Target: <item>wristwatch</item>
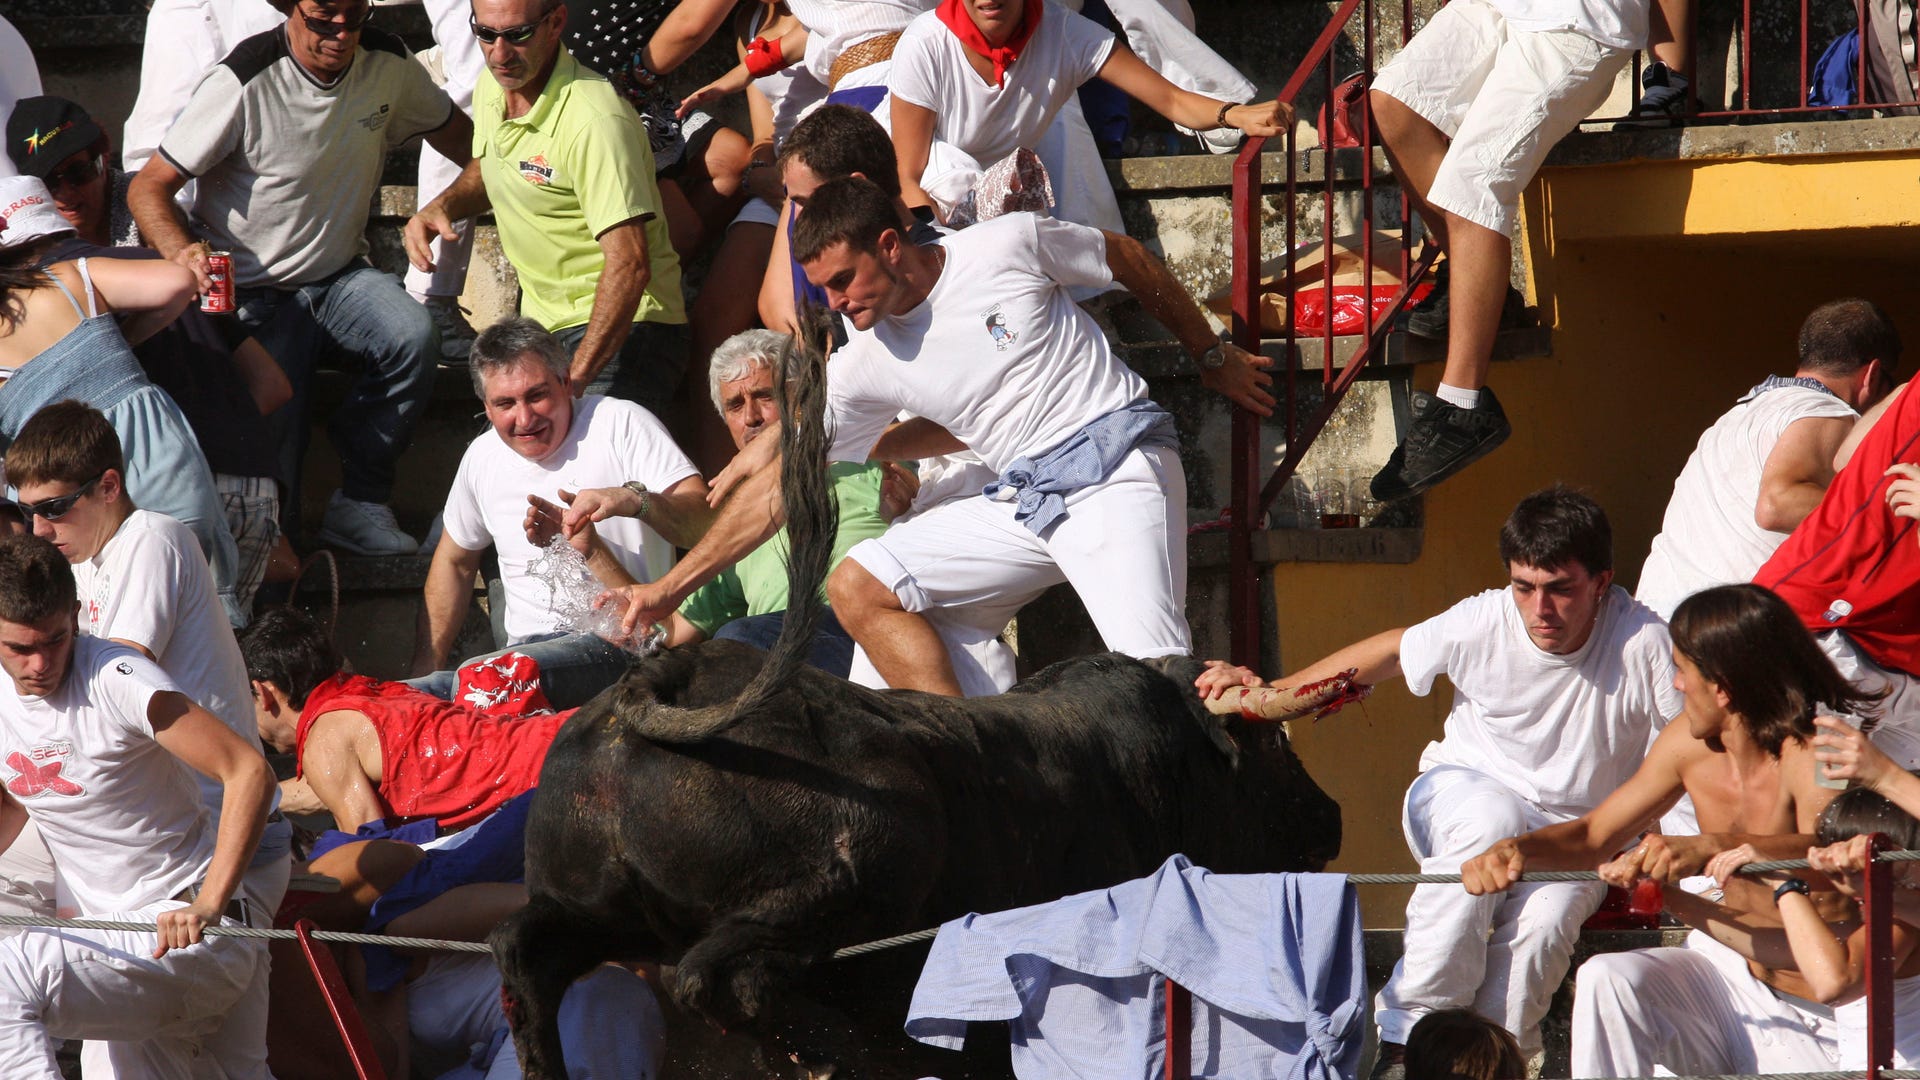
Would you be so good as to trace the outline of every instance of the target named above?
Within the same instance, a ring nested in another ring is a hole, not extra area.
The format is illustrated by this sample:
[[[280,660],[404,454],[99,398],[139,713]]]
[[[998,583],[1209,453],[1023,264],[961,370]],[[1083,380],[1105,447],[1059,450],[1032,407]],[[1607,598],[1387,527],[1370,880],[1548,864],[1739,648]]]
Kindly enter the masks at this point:
[[[1226,362],[1225,341],[1218,341],[1195,359],[1195,363],[1202,372],[1209,372],[1216,371],[1222,368]]]
[[[1810,896],[1810,887],[1806,881],[1797,877],[1790,877],[1775,888],[1773,895],[1774,901],[1777,905],[1785,894],[1792,892],[1796,892],[1804,896]]]
[[[620,485],[635,494],[639,497],[639,507],[634,516],[641,519],[646,517],[650,508],[651,493],[645,485],[638,481],[629,481]]]

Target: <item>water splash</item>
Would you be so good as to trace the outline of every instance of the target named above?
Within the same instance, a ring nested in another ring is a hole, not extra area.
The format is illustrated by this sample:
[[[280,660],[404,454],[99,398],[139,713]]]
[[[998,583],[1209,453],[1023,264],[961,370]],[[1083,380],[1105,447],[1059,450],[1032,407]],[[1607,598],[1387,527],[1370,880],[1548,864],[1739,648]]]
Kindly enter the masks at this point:
[[[584,557],[561,536],[555,535],[526,567],[528,576],[545,585],[549,593],[548,607],[554,617],[556,629],[571,633],[590,633],[639,656],[651,655],[663,647],[666,634],[665,626],[654,624],[634,635],[623,634],[621,624],[626,605],[624,598],[598,608],[594,602],[606,590],[589,570]]]

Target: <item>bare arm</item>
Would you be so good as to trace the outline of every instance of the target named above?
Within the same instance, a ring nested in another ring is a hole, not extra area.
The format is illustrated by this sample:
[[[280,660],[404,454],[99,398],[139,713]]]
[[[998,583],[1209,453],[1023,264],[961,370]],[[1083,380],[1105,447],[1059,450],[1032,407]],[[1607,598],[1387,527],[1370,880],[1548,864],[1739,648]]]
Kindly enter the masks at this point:
[[[619,590],[628,604],[622,626],[629,635],[641,625],[663,621],[695,590],[773,536],[784,522],[780,480],[781,457],[777,453],[746,477],[729,495],[703,538],[667,573],[655,582]]]
[[[368,718],[357,712],[342,710],[320,714],[313,723],[303,744],[300,765],[316,797],[325,804],[341,831],[352,832],[364,823],[384,819],[389,811],[378,795],[378,782],[368,766],[362,741],[372,739],[377,754],[377,734]]]
[[[1846,467],[1858,445],[1899,398],[1908,384],[1901,384],[1865,413],[1854,424],[1851,431],[1835,453],[1833,467],[1836,472]]]
[[[264,347],[254,337],[249,337],[233,350],[232,360],[261,416],[269,415],[292,399],[293,392],[286,374]]]
[[[641,520],[678,548],[689,549],[699,544],[715,521],[717,513],[708,503],[708,484],[699,475],[689,475],[664,492],[649,492],[644,514],[639,515]]]
[[[932,206],[933,201],[920,186],[928,163],[935,125],[935,114],[927,108],[894,98],[891,105],[891,121],[903,202],[909,207]]]
[[[1818,505],[1834,475],[1833,461],[1856,422],[1839,417],[1804,418],[1789,425],[1764,462],[1754,519],[1761,528],[1777,532],[1790,532]]]
[[[735,6],[736,0],[681,0],[651,36],[642,51],[643,60],[649,70],[656,74],[665,74],[674,70],[686,61],[720,29]]]
[[[176,264],[148,259],[137,260],[98,258],[88,260],[88,274],[100,298],[110,309],[123,314],[121,333],[130,345],[139,344],[175,321],[195,295],[195,279],[190,271]],[[77,266],[63,264],[59,267],[77,285]]]
[[[1268,137],[1285,134],[1293,121],[1292,106],[1275,101],[1231,105],[1224,113],[1224,124],[1220,123],[1223,101],[1180,89],[1142,61],[1122,43],[1117,43],[1098,72],[1099,77],[1181,126],[1197,130],[1208,130],[1223,126],[1236,128],[1250,135]]]
[[[188,767],[223,784],[222,811],[212,857],[198,896],[188,907],[161,913],[158,919],[158,944],[154,957],[199,941],[202,927],[218,923],[258,846],[271,803],[275,779],[263,756],[208,712],[177,692],[156,693],[148,704],[148,719],[156,741]]]
[[[397,937],[416,937],[460,941],[481,941],[505,918],[527,904],[527,887],[520,883],[479,882],[454,887],[388,923],[383,932]]]
[[[416,676],[443,669],[467,613],[483,551],[466,549],[443,533],[429,568],[425,584],[420,625],[417,629],[414,668]]]
[[[403,242],[410,262],[417,270],[428,271],[433,270],[430,243],[436,236],[445,241],[457,239],[454,223],[476,216],[490,207],[490,200],[485,190],[481,162],[477,159],[469,159],[458,177],[442,194],[418,209],[403,228]]]
[[[1201,308],[1159,260],[1137,241],[1122,234],[1104,232],[1107,258],[1114,280],[1131,291],[1148,313],[1172,330],[1188,354],[1197,360],[1219,343]],[[1272,366],[1270,358],[1247,353],[1232,345],[1225,345],[1226,361],[1218,370],[1200,370],[1202,384],[1261,416],[1271,415],[1275,402],[1268,390],[1272,377],[1262,369]]]
[[[205,289],[209,284],[204,250],[198,247],[174,198],[189,178],[179,172],[162,155],[155,153],[130,183],[127,197],[129,209],[143,237],[151,247],[167,259],[186,267],[194,273],[198,288]]]
[[[575,397],[583,395],[589,383],[617,354],[631,332],[634,317],[651,276],[644,220],[636,218],[609,228],[597,237],[605,262],[596,285],[590,318],[580,343],[574,351],[569,381]]]
[[[424,135],[424,141],[450,162],[465,165],[471,163],[474,128],[471,119],[465,111],[453,104],[448,121],[439,128]]]

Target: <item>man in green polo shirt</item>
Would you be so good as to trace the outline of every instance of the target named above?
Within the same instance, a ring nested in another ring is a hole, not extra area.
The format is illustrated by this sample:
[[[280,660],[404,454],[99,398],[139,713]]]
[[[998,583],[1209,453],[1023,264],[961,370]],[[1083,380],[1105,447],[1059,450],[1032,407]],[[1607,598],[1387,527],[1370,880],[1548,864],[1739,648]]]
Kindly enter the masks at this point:
[[[789,546],[784,529],[689,596],[667,622],[667,645],[676,646],[713,638],[736,640],[768,649],[778,636],[789,600],[785,562]],[[726,424],[737,450],[772,427],[778,419],[773,370],[789,338],[774,331],[755,329],[734,335],[715,350],[708,371],[714,406]],[[885,532],[888,523],[910,505],[918,486],[912,474],[898,467],[869,463],[836,463],[831,470],[839,512],[839,530],[831,557],[835,564],[857,543]],[[623,487],[585,490],[576,495],[563,518],[576,529],[575,544],[597,544],[590,523],[612,516],[648,516],[648,496]],[[828,610],[822,615],[808,659],[813,665],[841,677],[847,677],[855,644]],[[589,550],[589,563],[610,589],[627,583]],[[536,523],[535,543],[544,543],[560,513],[549,507]]]
[[[552,0],[474,0],[471,24],[491,74],[474,88],[474,158],[450,189],[418,210],[405,229],[405,242],[412,265],[429,271],[433,236],[453,237],[453,223],[492,208],[505,252],[518,273],[522,292],[521,313],[541,323],[573,351],[569,381],[575,397],[589,392],[631,400],[662,415],[685,369],[688,342],[678,259],[669,240],[646,131],[641,121],[604,77],[580,65],[560,42],[567,9]]]

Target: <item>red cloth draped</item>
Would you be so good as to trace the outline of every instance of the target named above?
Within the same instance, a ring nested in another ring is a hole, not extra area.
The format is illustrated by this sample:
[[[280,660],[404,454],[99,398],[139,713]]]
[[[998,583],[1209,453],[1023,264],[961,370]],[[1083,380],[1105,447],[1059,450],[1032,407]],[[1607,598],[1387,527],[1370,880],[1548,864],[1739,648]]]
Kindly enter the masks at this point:
[[[963,44],[993,62],[995,86],[1003,86],[1006,68],[1014,62],[1040,26],[1045,0],[1027,0],[1020,29],[1002,46],[993,46],[972,19],[963,0],[942,0],[936,10],[937,16]]]

